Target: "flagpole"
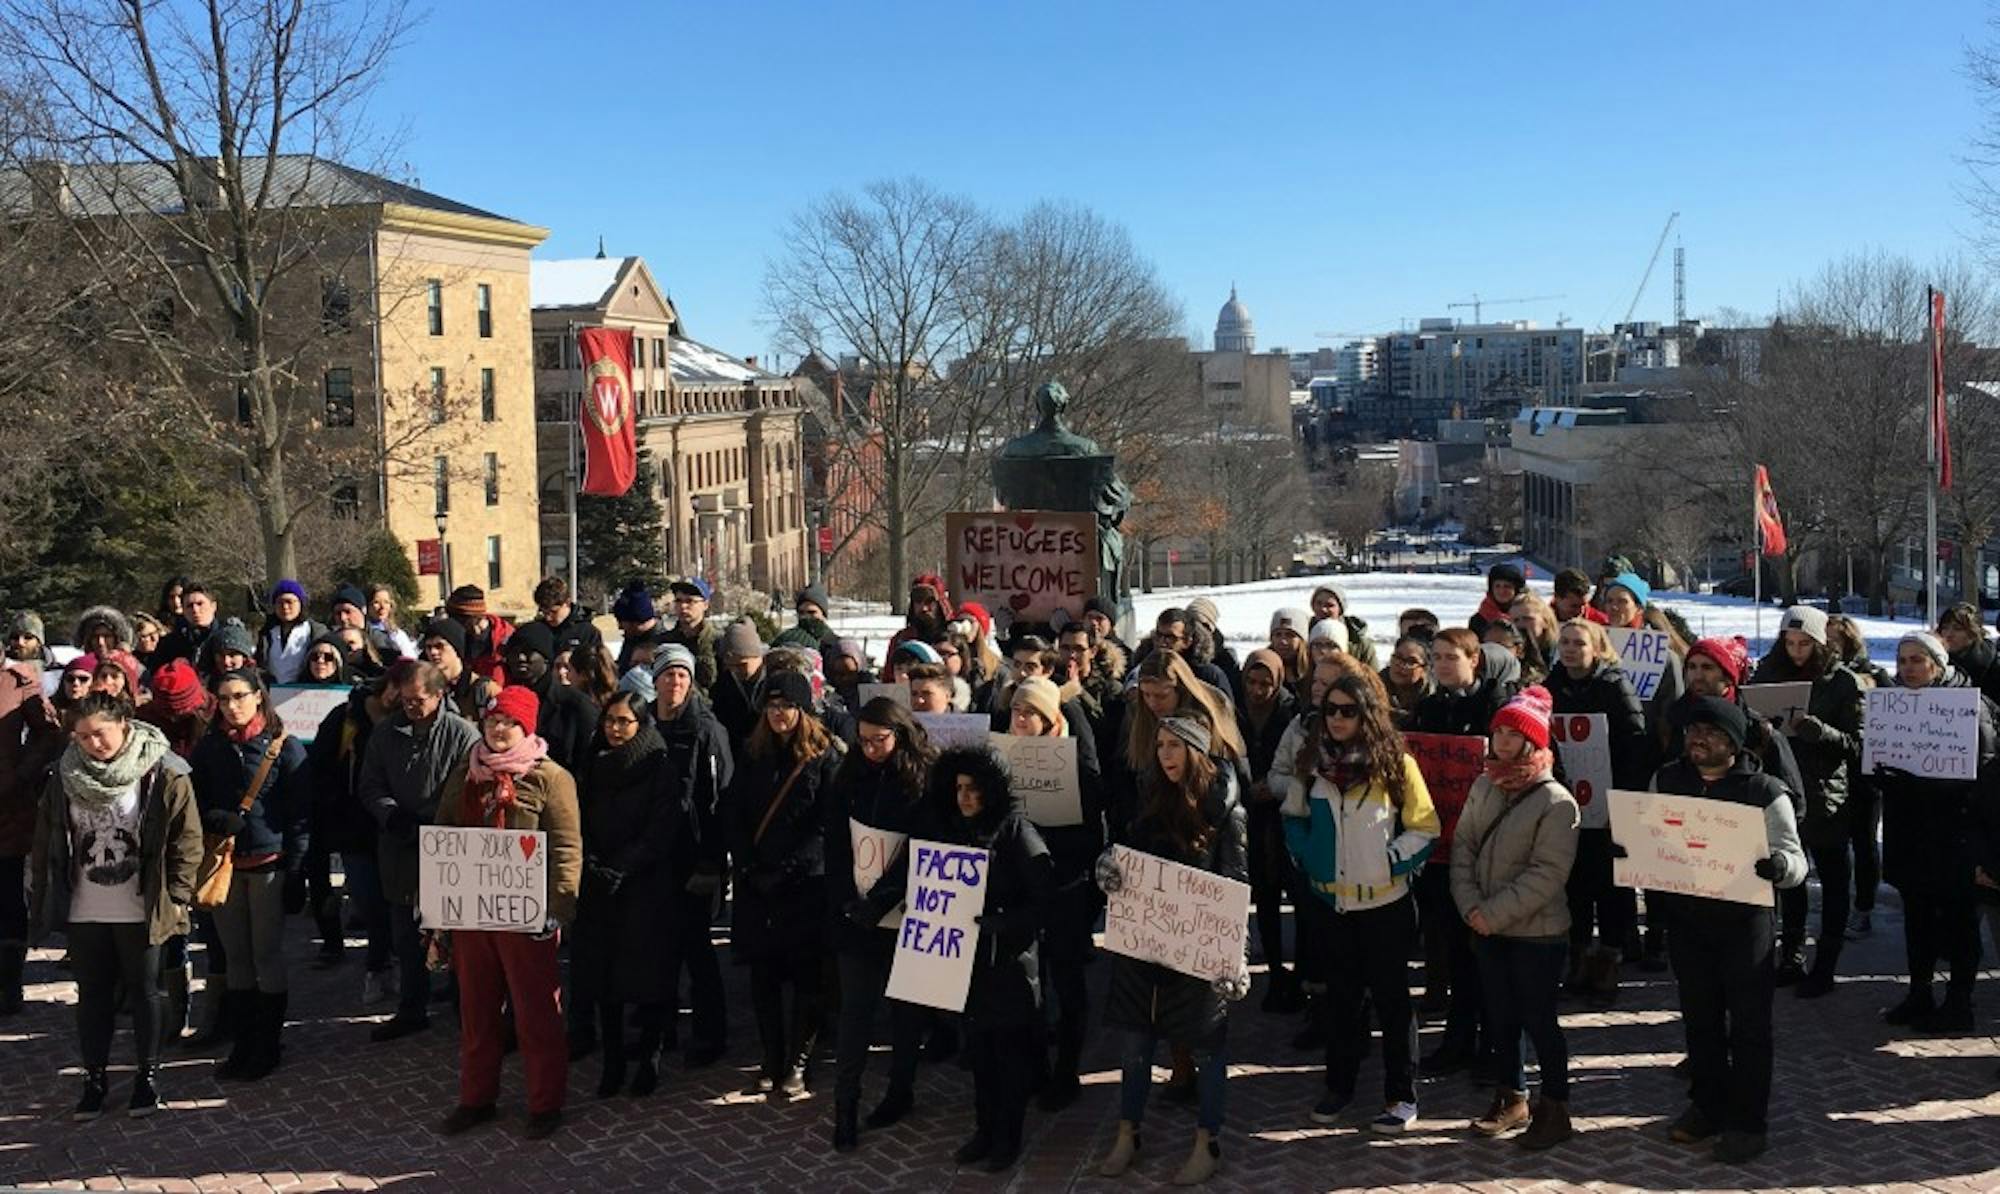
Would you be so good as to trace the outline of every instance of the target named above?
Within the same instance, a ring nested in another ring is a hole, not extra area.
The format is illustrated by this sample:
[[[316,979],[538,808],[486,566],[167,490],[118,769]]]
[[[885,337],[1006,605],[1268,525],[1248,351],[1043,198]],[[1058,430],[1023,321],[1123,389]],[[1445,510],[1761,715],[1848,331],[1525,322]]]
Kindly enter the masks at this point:
[[[565,497],[567,528],[567,567],[570,592],[574,601],[579,593],[579,567],[577,493],[579,483],[577,454],[578,424],[582,408],[579,400],[567,413],[567,451]],[[579,380],[581,380],[581,346],[577,339],[577,326],[573,321],[568,324],[568,346],[576,355]]]
[[[1763,553],[1763,542],[1761,516],[1762,512],[1761,492],[1753,477],[1753,554],[1751,566],[1753,573],[1753,598],[1755,609],[1753,634],[1756,644],[1761,644],[1761,618],[1762,610],[1761,587],[1761,576]]]
[[[1926,287],[1924,320],[1930,335],[1932,371],[1927,407],[1930,413],[1927,422],[1928,429],[1926,503],[1927,550],[1924,573],[1926,592],[1927,625],[1934,628],[1938,622],[1936,570],[1938,557],[1937,516],[1939,426],[1937,362],[1938,345],[1936,329],[1934,287]]]

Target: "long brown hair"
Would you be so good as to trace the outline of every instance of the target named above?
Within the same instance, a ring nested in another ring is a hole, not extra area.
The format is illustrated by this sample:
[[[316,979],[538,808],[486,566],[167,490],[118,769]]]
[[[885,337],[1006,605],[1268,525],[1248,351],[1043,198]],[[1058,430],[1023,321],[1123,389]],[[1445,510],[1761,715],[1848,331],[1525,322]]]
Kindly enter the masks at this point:
[[[586,695],[602,710],[618,690],[618,678],[613,660],[602,644],[578,644],[569,652],[568,661],[575,688]]]
[[[1391,701],[1379,677],[1365,670],[1341,676],[1327,688],[1327,698],[1337,693],[1353,699],[1361,708],[1359,747],[1366,761],[1370,778],[1383,782],[1394,804],[1400,808],[1405,798],[1405,744],[1401,733],[1393,726]],[[1295,774],[1310,784],[1318,769],[1325,736],[1325,713],[1329,702],[1323,699],[1297,756]]]
[[[1139,817],[1157,820],[1168,837],[1188,858],[1204,854],[1214,836],[1214,829],[1202,815],[1200,807],[1215,783],[1218,772],[1216,761],[1209,755],[1190,746],[1187,750],[1187,768],[1179,784],[1169,781],[1157,763],[1147,771]]]
[[[887,765],[907,800],[913,803],[923,799],[927,775],[938,754],[922,724],[916,721],[912,713],[889,697],[876,697],[868,702],[855,714],[858,724],[877,726],[891,730],[897,739],[897,746]],[[858,746],[848,752],[838,777],[841,782],[858,781],[870,764]]]
[[[771,729],[764,707],[760,706],[756,723],[747,741],[747,752],[755,759],[767,761],[779,758],[781,749],[789,757],[782,760],[797,764],[806,762],[823,754],[832,746],[834,740],[821,721],[809,709],[799,708],[800,720],[791,733],[782,739]]]
[[[1177,709],[1197,711],[1211,728],[1213,753],[1222,758],[1231,759],[1246,757],[1247,751],[1233,715],[1216,692],[1198,677],[1177,652],[1156,649],[1140,666],[1137,681],[1166,680],[1175,684]],[[1136,774],[1152,765],[1159,720],[1144,703],[1143,696],[1135,693],[1127,702],[1128,736],[1126,747],[1127,761]]]

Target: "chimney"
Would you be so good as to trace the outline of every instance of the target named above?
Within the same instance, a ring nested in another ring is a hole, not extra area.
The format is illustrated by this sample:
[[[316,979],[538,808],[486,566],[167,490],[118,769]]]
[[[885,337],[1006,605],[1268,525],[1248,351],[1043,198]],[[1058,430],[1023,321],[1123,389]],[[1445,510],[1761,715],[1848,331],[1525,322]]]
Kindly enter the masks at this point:
[[[53,158],[29,162],[24,169],[30,189],[30,203],[34,212],[68,216],[73,211],[75,195],[69,180],[69,165]]]

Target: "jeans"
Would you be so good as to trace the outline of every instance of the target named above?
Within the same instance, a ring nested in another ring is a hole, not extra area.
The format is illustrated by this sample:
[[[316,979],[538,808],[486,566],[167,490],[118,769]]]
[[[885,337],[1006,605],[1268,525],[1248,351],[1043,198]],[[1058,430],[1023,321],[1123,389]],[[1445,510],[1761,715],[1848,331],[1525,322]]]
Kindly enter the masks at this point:
[[[1812,859],[1819,874],[1822,900],[1821,923],[1814,969],[1830,975],[1834,970],[1840,955],[1850,914],[1852,871],[1848,851],[1849,843],[1844,840],[1829,847],[1811,848]],[[1801,883],[1797,889],[1803,892],[1805,885]]]
[[[426,951],[422,933],[416,922],[416,910],[413,906],[393,905],[390,912],[390,922],[393,950],[399,970],[399,999],[396,1017],[406,1021],[427,1021],[430,996],[430,975],[426,962]]]
[[[1314,945],[1321,953],[1329,983],[1330,1031],[1325,1053],[1327,1090],[1348,1096],[1353,1093],[1368,1032],[1363,1003],[1364,992],[1370,995],[1382,1030],[1384,1093],[1386,1103],[1415,1102],[1416,1024],[1409,995],[1407,961],[1416,930],[1413,900],[1406,895],[1385,906],[1353,912],[1337,912],[1316,894],[1304,906],[1312,911]]]
[[[1866,777],[1850,775],[1850,786],[1847,802],[1849,813],[1849,829],[1853,860],[1854,909],[1864,913],[1872,912],[1881,878],[1880,829],[1881,825],[1880,792],[1874,781]]]
[[[367,940],[366,969],[370,972],[379,972],[387,969],[393,962],[392,908],[381,890],[378,856],[373,850],[363,853],[345,853],[341,854],[346,894],[354,901],[364,923]]]
[[[1152,1082],[1152,1066],[1160,1038],[1149,1032],[1128,1030],[1123,1034],[1120,1118],[1136,1127],[1142,1122]],[[1221,1132],[1224,1120],[1227,1070],[1226,1026],[1211,1048],[1195,1048],[1191,1052],[1197,1071],[1197,1124],[1215,1136]]]
[[[1484,980],[1486,1003],[1492,1029],[1491,1046],[1496,1054],[1503,1088],[1523,1093],[1527,1090],[1522,1048],[1523,1033],[1533,1041],[1540,1066],[1542,1097],[1565,1102],[1568,1097],[1568,1056],[1559,1022],[1557,1000],[1567,954],[1566,943],[1489,936],[1476,938],[1473,945]]]
[[[1661,920],[1671,928],[1667,944],[1678,984],[1691,1074],[1691,1100],[1719,1129],[1764,1134],[1772,1079],[1775,918],[1770,911],[1725,905],[1717,909],[1677,907]],[[1700,906],[1720,901],[1686,900],[1679,903]]]
[[[822,958],[817,952],[800,952],[751,962],[752,1001],[762,1050],[764,1075],[779,1082],[793,1066],[803,1069],[813,1050],[821,1015],[820,1009]],[[790,1013],[788,1017],[785,996],[787,987],[791,992]]]
[[[234,872],[226,901],[214,910],[215,924],[231,962],[226,985],[230,991],[258,990],[266,994],[280,994],[288,990],[283,948],[284,912],[283,902],[284,870],[275,867],[251,872]]]
[[[890,1064],[890,1090],[912,1090],[922,1049],[924,1031],[932,1016],[927,1008],[885,998],[892,944],[885,940],[882,951],[846,949],[837,953],[840,1001],[836,1064],[836,1104],[858,1104],[862,1076],[866,1069],[877,1007],[885,1001],[889,1004],[893,1045]]]
[[[71,923],[66,929],[66,939],[78,990],[77,1017],[80,1052],[86,1069],[101,1070],[108,1066],[120,988],[130,992],[137,1064],[143,1069],[157,1058],[163,1000],[158,981],[159,949],[149,944],[150,927],[145,923]]]

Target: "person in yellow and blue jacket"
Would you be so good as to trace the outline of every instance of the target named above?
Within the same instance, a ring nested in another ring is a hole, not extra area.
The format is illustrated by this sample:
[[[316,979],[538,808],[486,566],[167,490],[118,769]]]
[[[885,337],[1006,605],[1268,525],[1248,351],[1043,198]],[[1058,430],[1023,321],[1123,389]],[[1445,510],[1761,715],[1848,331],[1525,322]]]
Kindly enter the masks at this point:
[[[1314,897],[1305,901],[1300,913],[1311,922],[1310,941],[1326,960],[1331,1022],[1326,1053],[1325,1094],[1310,1112],[1314,1123],[1335,1124],[1352,1101],[1367,1034],[1363,995],[1370,994],[1383,1032],[1384,1110],[1369,1123],[1373,1131],[1390,1134],[1406,1131],[1416,1119],[1415,1024],[1405,969],[1417,928],[1411,888],[1440,835],[1440,821],[1420,772],[1391,721],[1391,703],[1379,679],[1369,671],[1341,676],[1327,689],[1298,756],[1293,782],[1282,807],[1286,845]]]

